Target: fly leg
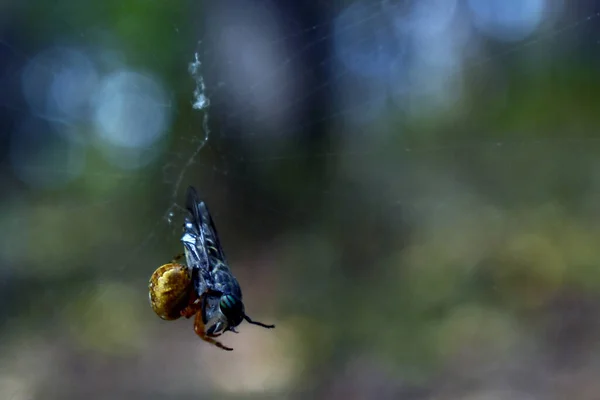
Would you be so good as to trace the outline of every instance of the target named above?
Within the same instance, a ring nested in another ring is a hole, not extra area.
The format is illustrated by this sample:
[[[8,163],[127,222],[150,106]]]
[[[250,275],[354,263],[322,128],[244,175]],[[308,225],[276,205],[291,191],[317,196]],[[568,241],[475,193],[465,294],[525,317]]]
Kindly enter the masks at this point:
[[[181,253],[177,255],[173,258],[172,263],[178,263],[178,261],[180,261],[185,255],[185,253]]]
[[[209,328],[207,333],[206,328],[206,324],[209,323],[208,318],[206,311],[207,305],[206,297],[210,295],[212,291],[208,290],[203,294],[201,301],[201,305],[202,321],[204,325],[205,330],[204,331],[206,335],[206,336],[211,337],[213,338],[218,337],[223,333],[221,332],[216,334],[212,332],[211,333],[211,328],[216,327],[216,325],[213,319],[213,323]]]

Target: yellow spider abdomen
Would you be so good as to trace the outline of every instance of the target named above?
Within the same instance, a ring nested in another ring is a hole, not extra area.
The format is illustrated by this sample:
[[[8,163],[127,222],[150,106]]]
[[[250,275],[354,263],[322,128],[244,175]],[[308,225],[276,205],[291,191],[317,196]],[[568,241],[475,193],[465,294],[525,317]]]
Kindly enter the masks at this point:
[[[192,287],[191,277],[186,266],[176,263],[171,263],[160,266],[152,275],[149,284],[149,297],[152,308],[159,317],[165,320],[174,320],[179,318],[183,309],[187,307],[189,300]]]

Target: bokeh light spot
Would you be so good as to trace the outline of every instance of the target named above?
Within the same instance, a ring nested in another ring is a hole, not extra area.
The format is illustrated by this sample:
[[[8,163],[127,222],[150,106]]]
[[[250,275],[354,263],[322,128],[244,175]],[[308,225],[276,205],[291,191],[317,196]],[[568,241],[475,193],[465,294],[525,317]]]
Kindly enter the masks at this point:
[[[94,121],[97,131],[97,135],[104,141],[113,145],[132,148],[150,146],[165,134],[170,121],[171,109],[167,95],[159,83],[151,77],[130,71],[119,71],[105,77],[100,84],[100,88],[95,101]]]

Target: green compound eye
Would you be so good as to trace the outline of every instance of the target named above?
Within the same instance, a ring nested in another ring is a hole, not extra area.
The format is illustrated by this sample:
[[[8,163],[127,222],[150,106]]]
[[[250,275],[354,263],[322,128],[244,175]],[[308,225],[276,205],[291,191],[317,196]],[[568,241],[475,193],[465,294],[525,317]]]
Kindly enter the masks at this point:
[[[229,320],[229,324],[234,327],[240,324],[243,319],[244,315],[244,308],[243,304],[240,299],[232,295],[227,294],[221,297],[219,305],[222,312],[227,318]]]
[[[224,312],[238,308],[241,302],[235,297],[231,295],[223,295],[220,300],[220,307],[223,312]]]

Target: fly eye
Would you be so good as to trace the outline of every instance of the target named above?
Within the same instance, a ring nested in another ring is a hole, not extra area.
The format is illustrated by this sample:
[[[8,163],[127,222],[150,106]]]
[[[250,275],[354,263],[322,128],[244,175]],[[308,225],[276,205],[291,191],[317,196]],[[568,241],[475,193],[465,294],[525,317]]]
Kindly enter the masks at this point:
[[[220,300],[219,305],[222,312],[229,321],[229,325],[234,327],[238,325],[242,322],[244,314],[244,308],[243,304],[240,299],[234,296],[230,295],[223,295]]]
[[[235,297],[231,295],[225,295],[221,297],[220,302],[220,306],[221,310],[225,313],[232,311],[239,307],[239,300]]]

